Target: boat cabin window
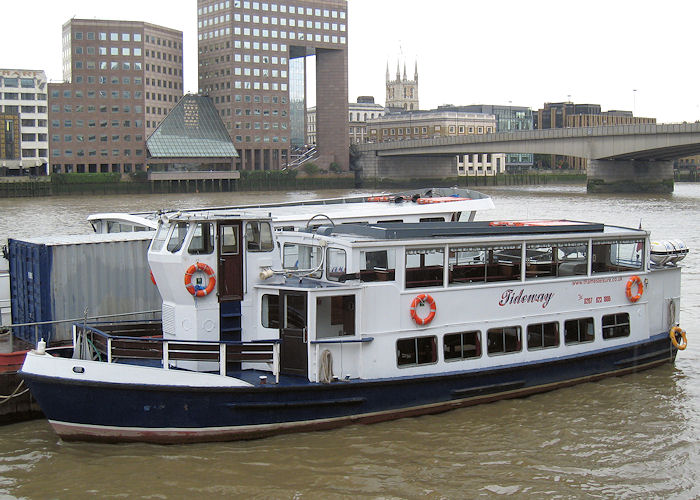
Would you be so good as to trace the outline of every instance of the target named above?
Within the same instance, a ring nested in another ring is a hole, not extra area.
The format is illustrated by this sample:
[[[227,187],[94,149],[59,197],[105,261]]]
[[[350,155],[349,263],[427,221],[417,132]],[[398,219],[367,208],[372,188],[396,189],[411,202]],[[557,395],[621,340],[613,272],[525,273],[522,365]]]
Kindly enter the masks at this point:
[[[161,224],[158,228],[154,237],[151,244],[151,251],[157,252],[161,250],[167,238],[168,232],[170,231],[171,225],[169,224]]]
[[[232,255],[237,255],[239,252],[239,247],[238,243],[239,239],[239,230],[238,226],[232,225],[221,225],[220,228],[221,235],[220,236],[221,239],[220,244],[221,245],[220,252],[221,254]]]
[[[364,282],[387,281],[395,281],[396,254],[395,249],[383,249],[381,250],[368,250],[360,252],[360,279]]]
[[[535,350],[559,346],[559,322],[550,322],[548,323],[543,323],[531,324],[527,326],[527,346],[528,350]]]
[[[321,297],[317,297],[316,302],[316,337],[320,339],[325,338],[355,335],[355,295],[342,295],[344,296]]]
[[[420,222],[445,222],[445,218],[443,217],[424,217],[419,219]]]
[[[437,363],[437,338],[434,336],[427,336],[425,337],[416,337],[401,339],[397,340],[397,365],[400,367],[407,367],[425,364]]]
[[[430,248],[406,249],[406,267],[405,284],[406,288],[433,287],[443,285],[444,251],[444,247]]]
[[[335,281],[345,281],[346,277],[346,265],[347,259],[345,250],[333,248],[328,248],[327,251],[326,276],[328,280]]]
[[[618,314],[604,315],[602,318],[602,333],[603,339],[608,339],[622,337],[626,337],[630,335],[630,319],[628,313],[616,313]]]
[[[586,240],[581,242],[528,243],[526,250],[526,278],[530,279],[534,278],[581,275],[588,275],[588,244]]]
[[[481,340],[479,331],[470,331],[453,334],[445,334],[443,341],[443,351],[445,361],[460,360],[460,359],[479,358],[481,355]]]
[[[262,326],[266,328],[279,329],[280,325],[279,304],[279,295],[264,294],[262,297],[261,308],[261,318]]]
[[[644,251],[644,240],[611,241],[594,241],[592,252],[592,273],[625,272],[640,271],[643,269]]]
[[[192,238],[188,248],[188,253],[194,255],[212,254],[214,250],[214,224],[207,222],[198,222],[195,226]]]
[[[522,346],[521,341],[521,326],[512,326],[510,327],[490,328],[487,333],[487,349],[489,355],[495,355],[521,351]]]
[[[250,221],[246,223],[246,234],[245,232],[247,250],[251,252],[265,252],[272,251],[274,247],[273,243],[271,227],[268,222],[260,221]]]
[[[321,268],[323,252],[320,246],[315,246],[300,244],[285,243],[283,247],[283,268],[286,270],[295,270],[305,272],[315,278],[321,278],[323,270]]]
[[[189,224],[186,222],[178,222],[174,227],[167,245],[167,250],[172,253],[175,253],[181,250],[187,233]]]
[[[565,342],[567,345],[580,343],[591,342],[594,340],[594,325],[593,318],[582,318],[578,319],[568,320],[564,322]]]
[[[455,285],[469,283],[473,283],[501,281],[519,281],[521,273],[521,245],[499,245],[501,246],[478,247],[449,247],[449,285]]]

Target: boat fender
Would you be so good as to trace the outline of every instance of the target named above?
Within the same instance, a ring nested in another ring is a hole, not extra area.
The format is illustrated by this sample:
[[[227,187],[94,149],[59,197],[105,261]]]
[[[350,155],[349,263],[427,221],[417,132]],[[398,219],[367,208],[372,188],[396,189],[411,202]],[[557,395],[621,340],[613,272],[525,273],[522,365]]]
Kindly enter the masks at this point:
[[[630,278],[627,283],[625,290],[627,298],[633,303],[638,301],[642,297],[644,290],[644,286],[642,281],[639,276],[635,275]],[[637,289],[637,293],[634,295],[632,293],[632,287],[636,285]]]
[[[436,304],[433,298],[428,294],[418,294],[413,300],[410,307],[410,316],[417,325],[427,325],[433,320],[436,314]],[[420,317],[416,311],[416,308],[425,304],[429,305],[430,311],[426,317]]]
[[[685,350],[687,346],[687,336],[685,330],[684,330],[678,326],[674,326],[674,327],[670,329],[669,335],[672,343],[675,348],[679,350]]]
[[[216,282],[215,274],[212,268],[206,264],[198,262],[189,267],[185,273],[184,278],[184,283],[187,290],[190,294],[196,297],[204,297],[214,290]],[[208,277],[208,282],[206,287],[192,284],[192,276],[199,271],[204,272]]]

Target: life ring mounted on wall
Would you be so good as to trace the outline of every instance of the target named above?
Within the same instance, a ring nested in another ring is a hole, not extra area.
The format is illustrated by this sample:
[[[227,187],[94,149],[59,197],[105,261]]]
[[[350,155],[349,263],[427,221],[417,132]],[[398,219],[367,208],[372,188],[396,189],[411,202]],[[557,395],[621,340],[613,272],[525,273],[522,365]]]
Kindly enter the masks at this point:
[[[627,298],[633,303],[638,301],[642,296],[644,292],[644,286],[642,280],[639,276],[635,275],[630,278],[627,283],[625,288]],[[632,293],[632,288],[636,285],[637,289],[637,292],[634,296]]]
[[[436,304],[433,298],[428,294],[418,294],[413,300],[410,307],[410,316],[417,325],[425,325],[431,322],[434,318],[436,314]],[[430,311],[427,316],[423,317],[419,316],[416,310],[418,307],[423,305],[428,305]]]
[[[184,278],[184,283],[187,290],[190,294],[196,297],[204,297],[214,290],[216,282],[215,274],[212,268],[206,264],[198,262],[189,267],[185,273]],[[208,282],[206,287],[199,285],[192,284],[192,276],[199,271],[205,273],[208,277]]]

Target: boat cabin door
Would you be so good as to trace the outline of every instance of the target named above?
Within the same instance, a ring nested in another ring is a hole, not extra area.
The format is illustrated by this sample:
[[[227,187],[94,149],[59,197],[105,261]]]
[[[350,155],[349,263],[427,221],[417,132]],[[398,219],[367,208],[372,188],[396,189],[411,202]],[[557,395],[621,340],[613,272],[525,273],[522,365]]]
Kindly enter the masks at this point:
[[[218,256],[219,260],[218,273],[218,293],[220,301],[242,300],[244,287],[243,286],[244,273],[243,272],[243,252],[241,234],[242,223],[239,221],[219,222],[218,231]]]
[[[307,376],[308,355],[307,346],[308,339],[307,316],[307,304],[308,300],[306,292],[284,291],[280,292],[281,323],[280,328],[280,337],[281,341],[280,352],[280,372],[284,374]]]

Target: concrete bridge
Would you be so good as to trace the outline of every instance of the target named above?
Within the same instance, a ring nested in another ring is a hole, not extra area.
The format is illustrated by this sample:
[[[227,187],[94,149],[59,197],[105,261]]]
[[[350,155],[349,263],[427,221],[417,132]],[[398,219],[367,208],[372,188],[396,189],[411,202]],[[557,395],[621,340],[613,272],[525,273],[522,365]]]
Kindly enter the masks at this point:
[[[479,135],[456,136],[366,144],[358,145],[361,155],[358,163],[363,169],[363,177],[454,177],[456,172],[456,155],[469,153],[532,153],[582,157],[588,159],[588,190],[592,192],[618,192],[622,191],[673,192],[673,160],[700,153],[700,124],[651,125],[645,124],[612,126],[553,129]]]

